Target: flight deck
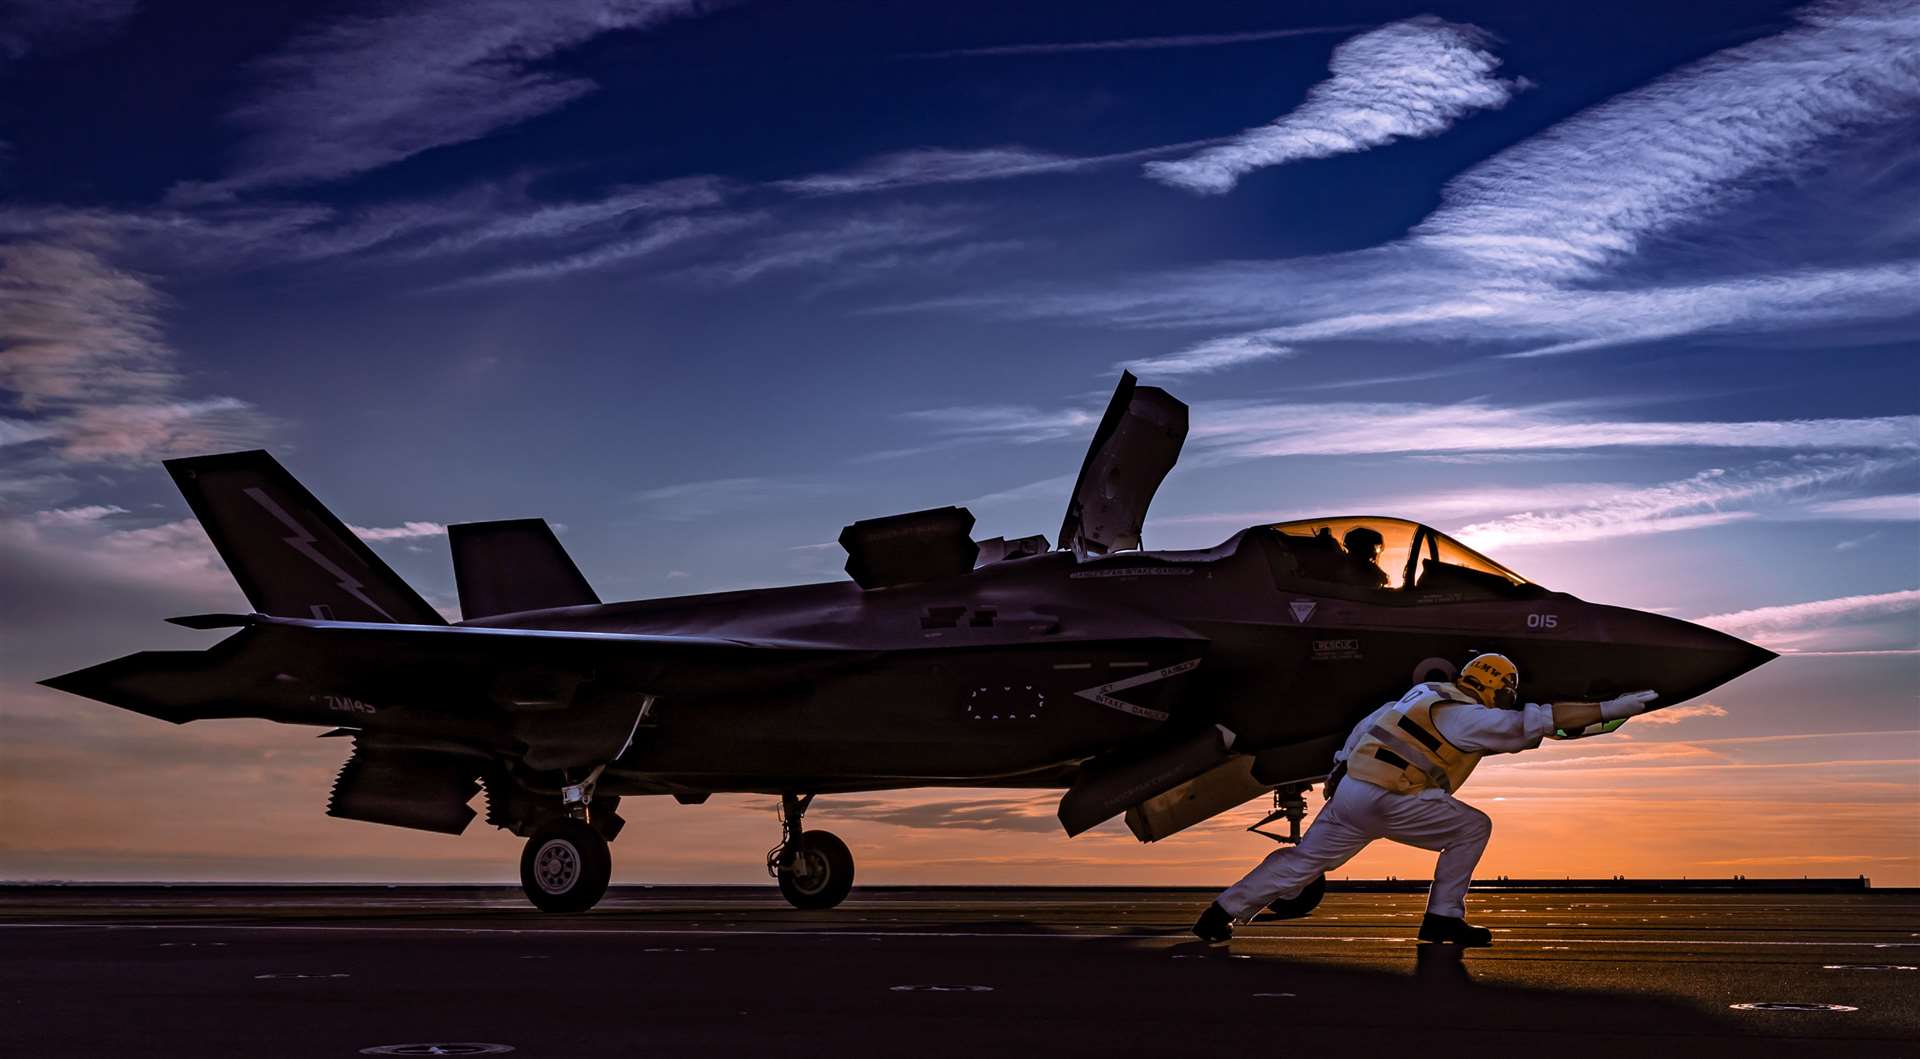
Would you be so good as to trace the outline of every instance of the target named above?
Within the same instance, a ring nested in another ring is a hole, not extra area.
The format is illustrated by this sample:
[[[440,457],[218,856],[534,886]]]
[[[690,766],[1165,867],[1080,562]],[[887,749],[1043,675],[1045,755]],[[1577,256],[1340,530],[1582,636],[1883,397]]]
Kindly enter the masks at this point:
[[[1244,925],[1228,946],[1204,946],[1186,932],[1211,892],[1174,889],[859,888],[835,911],[796,911],[771,887],[615,887],[591,914],[541,915],[512,887],[95,887],[0,887],[0,1055],[171,1055],[313,1057],[379,1054],[918,1056],[1352,1054],[1358,1040],[1429,1056],[1920,1056],[1920,894],[1890,890],[1816,894],[1531,892],[1475,894],[1469,915],[1496,932],[1494,948],[1468,951],[1413,942],[1424,900],[1419,893],[1331,893],[1311,919]]]

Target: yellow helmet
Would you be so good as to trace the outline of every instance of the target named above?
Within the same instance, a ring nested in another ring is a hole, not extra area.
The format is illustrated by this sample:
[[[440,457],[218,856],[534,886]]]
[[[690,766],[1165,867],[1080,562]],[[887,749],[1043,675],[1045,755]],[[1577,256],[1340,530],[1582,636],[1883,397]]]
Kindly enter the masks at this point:
[[[1495,653],[1484,653],[1475,657],[1464,666],[1455,683],[1478,699],[1485,706],[1506,709],[1519,708],[1517,693],[1519,679],[1517,668],[1512,661],[1503,655]]]

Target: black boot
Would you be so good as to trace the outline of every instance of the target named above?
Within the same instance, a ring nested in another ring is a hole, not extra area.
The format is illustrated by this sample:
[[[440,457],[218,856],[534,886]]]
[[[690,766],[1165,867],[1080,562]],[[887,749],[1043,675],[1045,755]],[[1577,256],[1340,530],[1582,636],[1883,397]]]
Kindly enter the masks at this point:
[[[1192,928],[1192,933],[1203,940],[1212,943],[1227,942],[1233,935],[1233,917],[1216,902],[1210,904]]]
[[[1464,919],[1427,913],[1424,917],[1418,935],[1419,941],[1457,944],[1466,947],[1486,947],[1492,944],[1491,930],[1468,924]]]

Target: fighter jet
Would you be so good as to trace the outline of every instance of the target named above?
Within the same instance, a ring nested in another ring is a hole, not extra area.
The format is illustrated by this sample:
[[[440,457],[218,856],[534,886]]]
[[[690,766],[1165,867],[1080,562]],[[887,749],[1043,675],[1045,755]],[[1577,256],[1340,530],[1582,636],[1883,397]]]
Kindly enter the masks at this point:
[[[1775,657],[1756,645],[1670,617],[1584,601],[1538,584],[1425,524],[1392,517],[1344,516],[1253,526],[1204,551],[1142,550],[1142,520],[1188,434],[1188,407],[1125,374],[1092,439],[1057,538],[971,539],[972,515],[958,506],[855,521],[840,534],[849,581],[603,604],[542,519],[517,519],[448,527],[462,620],[450,624],[264,451],[170,460],[165,464],[254,610],[169,619],[190,629],[238,629],[206,651],[140,652],[44,681],[49,686],[171,722],[243,717],[322,727],[353,744],[326,808],[331,816],[456,835],[467,828],[482,790],[487,823],[526,838],[520,872],[527,898],[547,912],[584,912],[605,894],[622,798],[662,795],[693,806],[720,792],[779,796],[783,826],[766,868],[796,908],[832,908],[850,891],[855,863],[844,841],[802,823],[815,796],[932,787],[1063,790],[1057,817],[1069,837],[1119,816],[1142,842],[1154,842],[1268,793],[1297,838],[1304,800],[1359,717],[1418,681],[1447,679],[1472,651],[1501,651],[1519,662],[1535,701],[1593,700],[1650,688],[1669,706],[1699,695]]]

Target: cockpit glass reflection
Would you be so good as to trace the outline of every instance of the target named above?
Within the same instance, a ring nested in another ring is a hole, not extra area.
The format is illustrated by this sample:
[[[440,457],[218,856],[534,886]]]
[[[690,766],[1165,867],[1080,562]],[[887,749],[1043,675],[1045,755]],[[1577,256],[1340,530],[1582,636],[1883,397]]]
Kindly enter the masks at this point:
[[[1351,516],[1290,522],[1268,527],[1278,538],[1298,577],[1354,588],[1445,595],[1503,594],[1530,583],[1521,575],[1432,528],[1401,519]]]

